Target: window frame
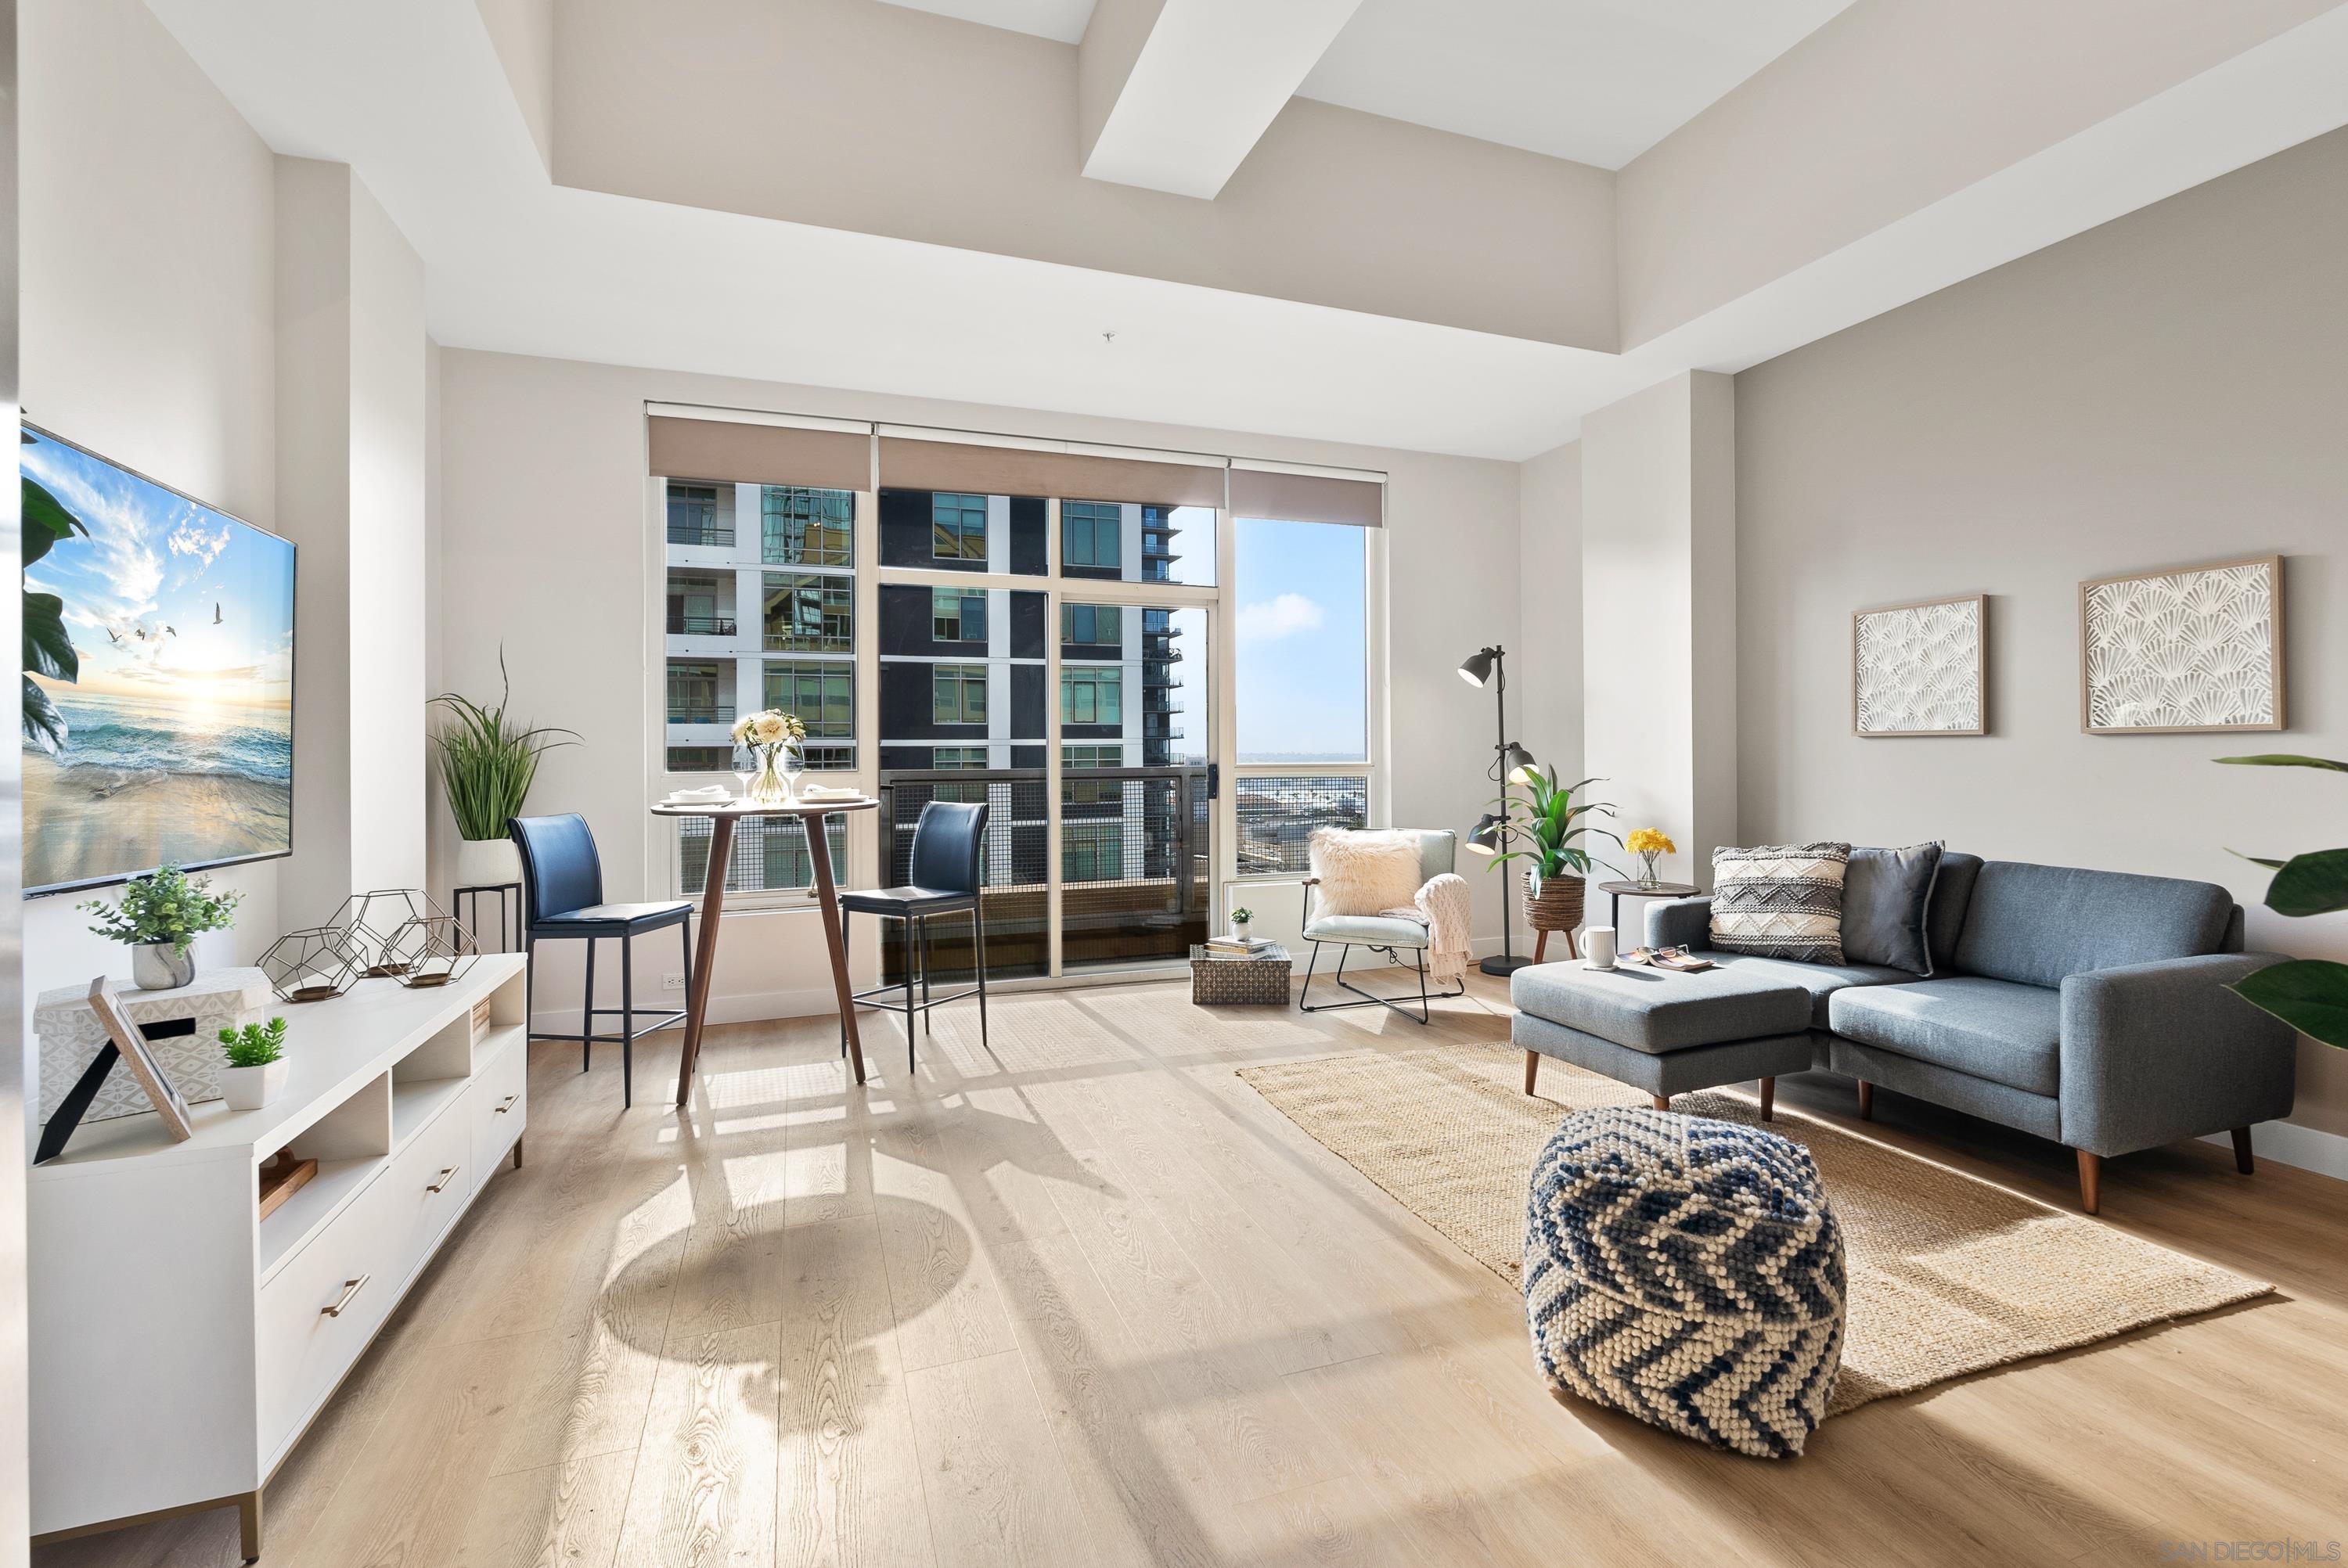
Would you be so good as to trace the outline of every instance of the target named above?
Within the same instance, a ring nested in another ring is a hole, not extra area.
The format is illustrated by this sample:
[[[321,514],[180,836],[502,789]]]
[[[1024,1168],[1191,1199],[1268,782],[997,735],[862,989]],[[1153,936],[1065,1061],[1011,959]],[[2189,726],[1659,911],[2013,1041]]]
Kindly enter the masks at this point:
[[[987,560],[989,538],[988,497],[966,492],[932,491],[932,560]],[[951,522],[942,516],[950,501],[954,503]],[[955,548],[941,548],[951,538]],[[972,518],[975,514],[975,531],[973,535]]]
[[[987,687],[989,677],[987,664],[941,660],[931,665],[931,723],[984,726],[988,722]],[[945,704],[941,702],[950,682],[955,692],[953,710],[957,717],[943,716]],[[974,714],[970,694],[974,687],[978,693]]]

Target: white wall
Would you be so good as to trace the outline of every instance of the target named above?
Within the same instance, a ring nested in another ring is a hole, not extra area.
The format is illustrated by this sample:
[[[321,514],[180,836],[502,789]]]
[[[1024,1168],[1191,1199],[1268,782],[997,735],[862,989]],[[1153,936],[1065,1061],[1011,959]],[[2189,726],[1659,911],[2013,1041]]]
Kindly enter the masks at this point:
[[[1606,782],[1592,793],[1617,806],[1616,830],[1658,826],[1678,845],[1658,864],[1666,879],[1709,886],[1710,850],[1737,841],[1734,641],[1736,528],[1734,486],[1735,422],[1733,384],[1727,376],[1698,372],[1677,376],[1587,416],[1581,439],[1582,743],[1585,768]],[[1626,855],[1609,857],[1628,870]]]
[[[23,364],[26,416],[111,457],[263,527],[275,527],[272,154],[138,0],[21,0]],[[26,1019],[36,992],[110,971],[128,979],[128,958],[119,946],[90,935],[70,896],[36,899],[25,906]],[[246,894],[234,930],[199,938],[200,964],[249,963],[279,931],[275,863],[214,872],[214,885]],[[28,1099],[38,1104],[33,1065],[27,1063]],[[297,801],[296,836],[309,827]]]
[[[1519,632],[1511,650],[1511,725],[1519,740],[1540,759],[1556,766],[1565,783],[1581,778],[1583,651],[1581,633],[1581,446],[1577,440],[1520,464],[1518,589]]]
[[[1981,855],[2197,878],[2225,884],[2250,909],[2250,945],[2312,957],[2348,958],[2348,915],[2288,921],[2259,907],[2268,876],[2226,851],[2280,856],[2337,845],[2348,835],[2348,793],[2336,774],[2214,766],[2212,757],[2263,750],[2348,756],[2348,293],[2341,286],[2348,241],[2348,131],[2313,141],[1745,373],[1737,378],[1740,781],[1746,833],[1756,839],[1847,838],[1886,845],[1935,838]],[[2076,583],[2084,578],[2268,551],[2285,556],[2291,729],[2281,734],[2097,737],[2079,733]],[[1865,606],[1976,590],[1991,595],[1990,736],[1975,739],[1856,739],[1849,733],[1849,614]],[[2303,1043],[2298,1122],[2348,1133],[2348,1057]]]
[[[498,643],[505,643],[518,717],[582,731],[586,743],[549,754],[530,809],[582,812],[597,834],[612,898],[670,895],[654,882],[648,716],[663,688],[646,643],[655,551],[645,523],[644,400],[691,401],[1387,469],[1389,568],[1395,589],[1390,692],[1395,758],[1392,815],[1398,824],[1468,828],[1484,807],[1491,709],[1453,673],[1461,660],[1488,641],[1516,641],[1519,477],[1512,464],[450,349],[440,354],[446,682],[469,694],[495,691]],[[831,1010],[811,911],[729,916],[715,984],[714,1019]],[[545,1007],[575,1006],[575,957],[547,955],[541,968]],[[1479,929],[1497,938],[1498,878],[1476,876]],[[652,985],[675,967],[674,947],[656,938],[638,977]],[[434,812],[436,838],[454,832],[444,810]]]

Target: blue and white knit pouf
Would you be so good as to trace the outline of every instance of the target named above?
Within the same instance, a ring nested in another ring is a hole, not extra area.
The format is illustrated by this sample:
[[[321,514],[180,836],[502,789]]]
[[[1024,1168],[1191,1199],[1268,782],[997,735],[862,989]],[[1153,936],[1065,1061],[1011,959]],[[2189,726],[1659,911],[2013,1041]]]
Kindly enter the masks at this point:
[[[1550,1385],[1715,1446],[1765,1459],[1798,1455],[1824,1414],[1838,1371],[1845,1315],[1845,1261],[1841,1233],[1807,1150],[1760,1127],[1635,1108],[1606,1108],[1570,1115],[1544,1148],[1531,1173],[1522,1285],[1536,1358]]]

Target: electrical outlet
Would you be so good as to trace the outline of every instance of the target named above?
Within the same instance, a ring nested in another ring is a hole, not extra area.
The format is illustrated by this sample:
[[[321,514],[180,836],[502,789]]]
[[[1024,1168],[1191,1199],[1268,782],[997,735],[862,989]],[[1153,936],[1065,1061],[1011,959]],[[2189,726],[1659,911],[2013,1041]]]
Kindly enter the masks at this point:
[[[682,990],[685,987],[685,977],[679,973],[668,973],[664,976],[662,988],[665,990]]]

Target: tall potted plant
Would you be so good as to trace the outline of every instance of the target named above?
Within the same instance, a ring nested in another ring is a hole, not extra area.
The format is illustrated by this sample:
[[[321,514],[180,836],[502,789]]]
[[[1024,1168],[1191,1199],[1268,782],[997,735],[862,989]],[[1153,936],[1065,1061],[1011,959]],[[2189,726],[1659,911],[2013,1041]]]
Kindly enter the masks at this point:
[[[506,717],[511,682],[500,650],[501,697],[493,708],[452,692],[430,699],[431,705],[447,708],[453,719],[435,735],[440,777],[461,836],[456,879],[458,886],[495,886],[521,881],[520,852],[509,836],[508,822],[520,814],[543,752],[576,741],[576,732],[554,727],[524,728]]]
[[[2255,972],[2229,989],[2312,1039],[2348,1050],[2348,963],[2305,959],[2279,963]],[[2348,847],[2309,852],[2290,858],[2248,857],[2275,872],[2264,901],[2267,907],[2287,917],[2303,917],[2348,910]],[[2306,767],[2348,774],[2348,763],[2292,754],[2257,754],[2217,759],[2220,763],[2240,765]]]
[[[1571,932],[1581,925],[1584,911],[1585,878],[1597,860],[1582,841],[1592,836],[1622,842],[1615,833],[1585,819],[1594,815],[1613,815],[1612,804],[1576,799],[1576,793],[1599,781],[1593,778],[1560,786],[1549,768],[1537,766],[1526,770],[1522,785],[1499,796],[1504,835],[1519,845],[1493,857],[1492,866],[1513,859],[1526,862],[1526,914],[1529,926],[1540,935],[1536,959],[1545,952],[1546,936],[1552,931]]]

